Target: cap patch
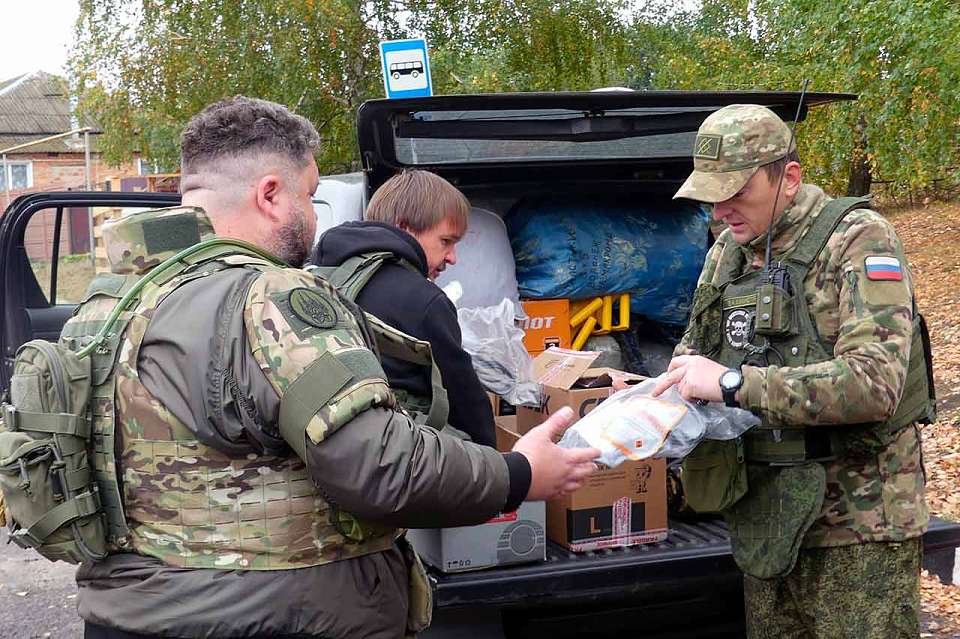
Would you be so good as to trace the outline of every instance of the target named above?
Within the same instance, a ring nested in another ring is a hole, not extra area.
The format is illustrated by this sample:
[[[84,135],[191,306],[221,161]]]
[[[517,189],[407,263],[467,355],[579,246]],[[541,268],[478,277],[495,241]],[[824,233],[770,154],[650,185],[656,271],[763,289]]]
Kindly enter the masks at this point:
[[[713,134],[698,134],[696,139],[693,157],[697,159],[718,160],[720,156],[720,151],[722,140],[722,136]]]
[[[895,257],[877,256],[869,256],[865,258],[865,271],[868,280],[883,281],[901,281],[903,278],[902,268],[899,260]]]

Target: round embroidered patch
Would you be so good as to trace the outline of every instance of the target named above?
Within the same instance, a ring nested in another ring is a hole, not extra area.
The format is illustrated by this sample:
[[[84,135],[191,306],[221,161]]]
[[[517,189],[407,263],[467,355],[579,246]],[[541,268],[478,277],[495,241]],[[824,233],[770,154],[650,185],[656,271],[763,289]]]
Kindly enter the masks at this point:
[[[724,325],[724,333],[727,341],[734,349],[743,350],[749,342],[752,322],[753,322],[753,312],[749,310],[740,308],[732,310],[727,316]]]
[[[317,291],[305,288],[297,288],[290,291],[288,299],[292,313],[299,319],[312,326],[323,329],[328,329],[336,326],[338,319],[337,313],[330,301]]]

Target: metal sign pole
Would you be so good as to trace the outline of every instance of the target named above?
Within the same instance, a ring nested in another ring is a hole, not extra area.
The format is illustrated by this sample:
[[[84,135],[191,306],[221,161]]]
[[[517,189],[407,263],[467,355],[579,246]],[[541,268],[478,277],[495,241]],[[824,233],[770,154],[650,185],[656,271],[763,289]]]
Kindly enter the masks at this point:
[[[9,207],[11,201],[10,198],[10,175],[8,170],[7,155],[4,153],[2,157],[3,172],[5,189],[5,196],[6,200],[4,210]]]
[[[88,206],[88,246],[90,254],[91,264],[95,273],[96,269],[96,263],[94,229],[94,215],[93,206]],[[91,173],[90,138],[89,131],[84,131],[85,176],[85,187],[87,191],[92,190]]]

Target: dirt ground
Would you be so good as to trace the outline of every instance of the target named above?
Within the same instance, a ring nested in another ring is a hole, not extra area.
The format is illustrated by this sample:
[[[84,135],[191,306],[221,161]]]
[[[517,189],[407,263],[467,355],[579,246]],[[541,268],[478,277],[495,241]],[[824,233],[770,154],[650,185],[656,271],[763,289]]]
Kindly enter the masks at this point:
[[[960,393],[960,267],[960,203],[942,204],[936,203],[923,207],[888,213],[888,218],[894,223],[902,239],[912,268],[919,307],[927,320],[933,348],[935,377],[938,397],[938,422],[923,429],[925,467],[927,472],[927,496],[932,514],[960,522]],[[922,584],[922,607],[932,618],[923,636],[930,637],[960,637],[960,587],[941,584],[937,578],[925,575]]]

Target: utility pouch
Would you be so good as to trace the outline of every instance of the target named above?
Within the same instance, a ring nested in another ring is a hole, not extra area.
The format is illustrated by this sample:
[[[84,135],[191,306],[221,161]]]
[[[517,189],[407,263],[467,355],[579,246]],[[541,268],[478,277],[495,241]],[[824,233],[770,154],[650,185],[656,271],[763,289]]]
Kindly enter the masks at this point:
[[[429,627],[432,621],[433,602],[432,589],[422,562],[411,545],[403,535],[397,539],[397,544],[405,559],[409,573],[409,600],[408,607],[407,632],[405,636],[412,637]]]
[[[328,513],[328,521],[342,536],[350,541],[357,543],[367,542],[373,539],[383,537],[394,532],[397,528],[363,520],[343,510],[333,502],[328,499],[330,507]]]
[[[757,578],[768,579],[785,576],[793,569],[805,534],[820,514],[825,494],[825,471],[823,465],[815,463],[783,467],[749,464],[748,469],[749,493],[724,513],[729,529],[734,559],[743,572]]]
[[[88,449],[91,435],[91,424],[88,404],[91,391],[91,359],[78,357],[72,351],[43,340],[33,340],[21,346],[16,355],[10,389],[10,402],[1,406],[5,429],[0,435],[0,485],[6,504],[6,515],[10,541],[24,548],[32,548],[48,559],[75,563],[103,558],[106,554],[106,524],[96,484],[91,473]]]
[[[738,438],[734,440],[719,441],[715,440],[704,440],[683,460],[681,468],[681,479],[687,506],[699,513],[717,513],[723,511],[737,503],[748,491],[748,479],[742,440]]]
[[[758,286],[755,316],[755,333],[759,335],[780,337],[791,334],[793,325],[792,316],[792,298],[787,292],[773,284],[768,283]]]

